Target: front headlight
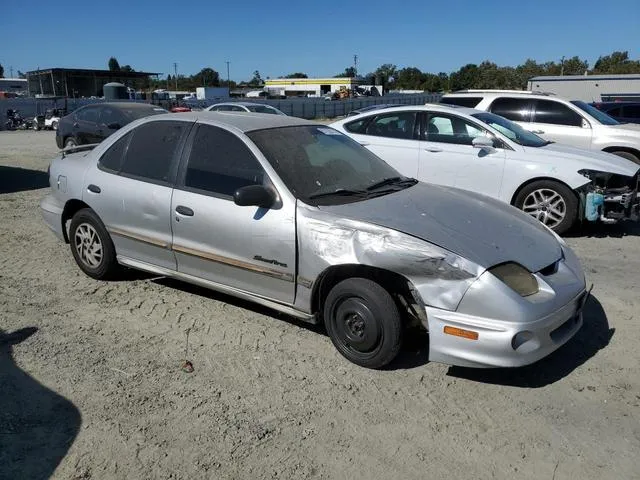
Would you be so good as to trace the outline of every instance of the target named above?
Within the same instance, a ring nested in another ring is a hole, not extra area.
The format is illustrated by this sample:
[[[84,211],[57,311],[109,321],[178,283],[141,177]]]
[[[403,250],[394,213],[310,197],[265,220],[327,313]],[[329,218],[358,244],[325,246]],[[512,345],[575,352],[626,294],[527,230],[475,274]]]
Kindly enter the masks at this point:
[[[492,267],[488,271],[500,280],[506,285],[523,297],[529,296],[537,293],[539,289],[537,281],[533,274],[517,263],[509,262]]]

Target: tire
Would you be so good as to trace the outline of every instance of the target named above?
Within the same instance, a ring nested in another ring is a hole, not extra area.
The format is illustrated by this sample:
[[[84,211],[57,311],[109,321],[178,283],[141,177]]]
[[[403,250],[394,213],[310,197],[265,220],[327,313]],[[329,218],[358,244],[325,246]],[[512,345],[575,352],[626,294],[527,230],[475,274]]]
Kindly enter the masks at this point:
[[[402,320],[399,311],[390,294],[377,283],[363,278],[352,278],[340,282],[332,288],[325,300],[323,314],[325,326],[329,336],[336,349],[349,361],[366,368],[380,368],[391,362],[397,355],[401,348],[403,332]]]
[[[120,270],[116,257],[115,248],[111,238],[102,222],[92,209],[86,208],[77,212],[72,218],[69,233],[69,237],[72,254],[77,264],[84,273],[95,279],[103,280],[115,278]]]
[[[50,129],[56,131],[58,127],[58,123],[57,121],[53,121],[51,125]]]
[[[74,147],[78,145],[78,144],[76,141],[73,137],[70,137],[65,141],[64,148]]]
[[[40,130],[39,125],[37,122],[34,122],[33,126],[33,130],[38,131]]]
[[[613,154],[629,160],[637,164],[640,164],[640,158],[632,153],[625,151],[613,151],[609,153]]]
[[[575,193],[566,186],[559,182],[551,180],[538,180],[523,187],[515,198],[514,205],[543,223],[560,235],[568,231],[574,224],[577,218],[578,206],[578,199]]]

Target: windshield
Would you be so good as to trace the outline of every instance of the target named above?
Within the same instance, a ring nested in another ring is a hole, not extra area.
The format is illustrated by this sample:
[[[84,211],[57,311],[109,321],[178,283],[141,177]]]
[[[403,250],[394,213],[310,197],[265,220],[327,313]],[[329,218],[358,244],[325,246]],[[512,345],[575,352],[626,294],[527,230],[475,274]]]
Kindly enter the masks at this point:
[[[620,125],[620,122],[619,122],[605,113],[590,105],[582,101],[571,101],[571,103],[587,113],[604,125]]]
[[[261,113],[274,114],[281,114],[283,113],[273,107],[268,106],[264,105],[247,105],[246,108],[253,112]]]
[[[530,147],[541,147],[549,144],[549,142],[526,130],[517,124],[503,117],[487,112],[473,114],[472,116],[489,125],[504,135],[512,141],[523,146]]]
[[[303,126],[274,128],[249,132],[248,136],[262,152],[278,174],[295,196],[310,204],[340,204],[361,200],[375,194],[379,195],[407,187],[415,183],[404,177],[378,157],[352,139],[329,127],[307,125]],[[377,190],[384,186],[386,190]]]

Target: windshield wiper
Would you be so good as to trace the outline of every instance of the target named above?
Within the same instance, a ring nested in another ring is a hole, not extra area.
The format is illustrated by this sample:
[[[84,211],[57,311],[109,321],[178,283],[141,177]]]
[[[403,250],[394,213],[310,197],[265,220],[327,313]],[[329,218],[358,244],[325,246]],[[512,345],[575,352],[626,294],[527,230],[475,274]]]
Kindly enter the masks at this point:
[[[413,185],[418,182],[415,178],[401,177],[397,176],[384,179],[371,185],[367,187],[366,191],[371,191],[376,190],[382,187],[390,185],[399,186],[408,186]]]
[[[367,196],[367,192],[362,190],[357,190],[340,188],[335,190],[331,191],[316,193],[308,196],[309,199],[315,199],[324,197],[335,196]]]

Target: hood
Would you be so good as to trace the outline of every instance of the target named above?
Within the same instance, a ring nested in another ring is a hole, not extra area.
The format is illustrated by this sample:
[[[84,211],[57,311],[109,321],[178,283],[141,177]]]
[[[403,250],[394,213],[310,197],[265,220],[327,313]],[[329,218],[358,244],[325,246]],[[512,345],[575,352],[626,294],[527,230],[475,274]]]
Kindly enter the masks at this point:
[[[538,153],[544,152],[546,157],[559,159],[560,161],[569,159],[577,162],[576,171],[582,169],[587,169],[613,173],[633,177],[640,166],[629,160],[609,153],[593,150],[588,150],[557,143],[553,143],[542,147],[537,148],[531,147],[525,147],[526,151],[534,150]]]
[[[401,191],[363,201],[340,205],[321,206],[319,210],[396,230],[416,237],[451,251],[485,268],[498,264],[511,261],[520,264],[533,273],[561,259],[561,246],[551,232],[536,220],[503,202],[472,192],[419,182],[414,186]]]
[[[623,137],[632,141],[637,141],[640,145],[640,124],[624,123],[625,124],[613,125],[602,125],[597,128],[601,128],[606,129],[607,135],[612,136],[619,137]]]

